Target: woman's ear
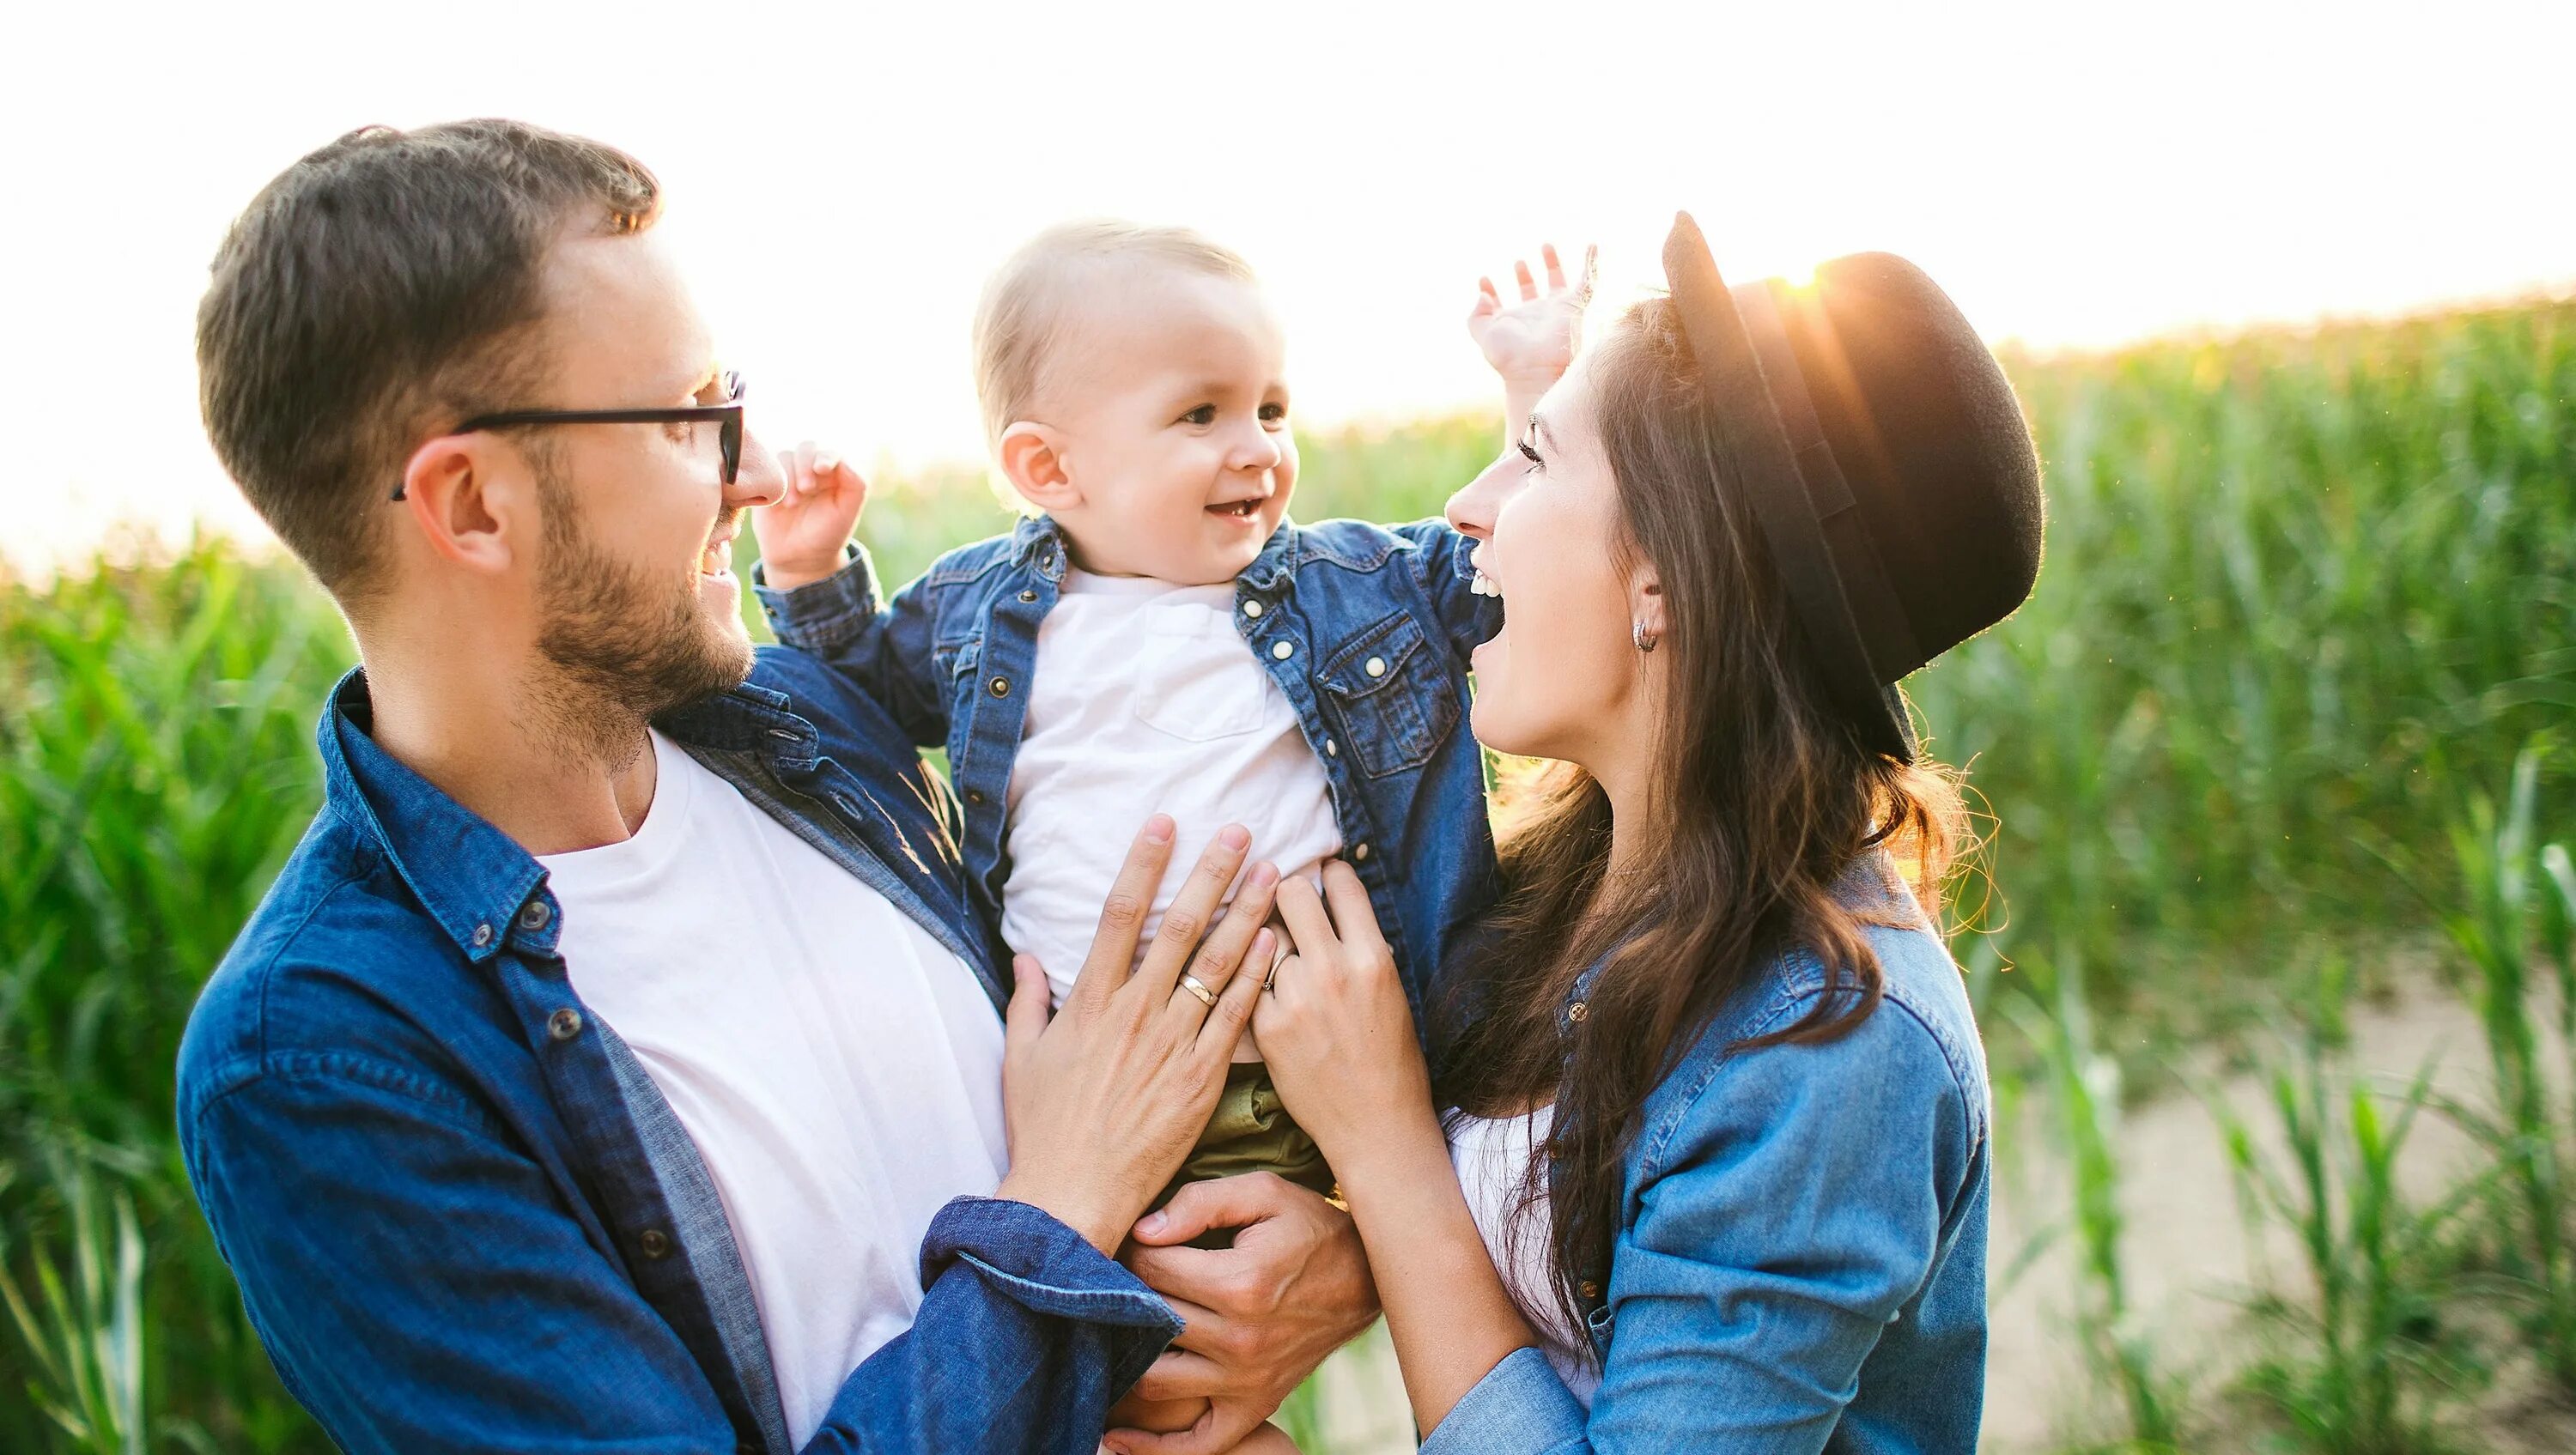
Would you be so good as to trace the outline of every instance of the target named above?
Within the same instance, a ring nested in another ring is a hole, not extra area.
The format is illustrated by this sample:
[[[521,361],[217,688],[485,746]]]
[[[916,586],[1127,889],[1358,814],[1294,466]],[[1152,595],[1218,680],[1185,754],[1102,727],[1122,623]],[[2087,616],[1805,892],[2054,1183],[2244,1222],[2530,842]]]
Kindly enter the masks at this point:
[[[1668,626],[1664,595],[1659,580],[1651,567],[1640,569],[1631,581],[1629,591],[1632,623],[1642,628],[1648,638],[1658,640],[1664,636]]]
[[[1057,512],[1082,504],[1082,495],[1065,466],[1060,438],[1051,427],[1027,421],[1017,421],[1004,430],[996,450],[999,466],[1019,496],[1042,511]]]
[[[403,472],[403,498],[410,524],[438,557],[472,571],[496,572],[508,569],[519,543],[533,542],[540,527],[532,483],[522,472],[497,469],[489,436],[446,435],[424,443],[406,460]]]

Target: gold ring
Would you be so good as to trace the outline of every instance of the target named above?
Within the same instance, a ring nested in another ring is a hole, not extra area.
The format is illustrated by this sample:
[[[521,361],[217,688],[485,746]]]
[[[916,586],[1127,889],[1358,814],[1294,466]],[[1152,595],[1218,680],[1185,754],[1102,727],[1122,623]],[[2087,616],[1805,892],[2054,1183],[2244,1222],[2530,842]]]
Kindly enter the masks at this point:
[[[1184,971],[1179,980],[1180,987],[1192,994],[1207,1006],[1213,1009],[1218,1003],[1218,996],[1193,974]]]

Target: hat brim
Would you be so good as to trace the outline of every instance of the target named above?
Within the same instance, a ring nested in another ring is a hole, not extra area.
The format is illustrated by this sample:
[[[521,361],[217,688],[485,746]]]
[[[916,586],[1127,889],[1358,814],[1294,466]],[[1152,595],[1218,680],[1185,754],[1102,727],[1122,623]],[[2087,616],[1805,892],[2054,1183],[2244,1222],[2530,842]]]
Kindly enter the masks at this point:
[[[1911,763],[1919,748],[1904,703],[1890,676],[1873,665],[1872,635],[1888,660],[1904,660],[1911,647],[1902,612],[1815,417],[1784,335],[1759,342],[1692,217],[1679,212],[1663,250],[1667,281],[1732,478],[1727,482],[1742,491],[1765,541],[1774,568],[1835,704],[1868,748]],[[1777,317],[1764,317],[1764,336],[1779,334]]]

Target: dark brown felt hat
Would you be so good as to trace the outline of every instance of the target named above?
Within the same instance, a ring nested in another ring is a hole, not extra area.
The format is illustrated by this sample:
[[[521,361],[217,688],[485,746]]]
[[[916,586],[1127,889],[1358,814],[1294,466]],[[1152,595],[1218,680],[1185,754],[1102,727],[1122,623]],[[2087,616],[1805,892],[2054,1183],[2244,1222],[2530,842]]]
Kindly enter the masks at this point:
[[[1728,288],[1691,216],[1679,213],[1663,251],[1667,281],[1733,476],[1722,484],[1744,492],[1788,599],[1836,701],[1869,747],[1911,762],[1918,746],[1895,682],[2007,616],[2029,596],[2041,559],[2043,517],[2039,462],[2017,401],[1998,363],[1949,298],[1915,265],[1887,253],[1852,254],[1818,266],[1813,285],[1795,288],[1777,279]]]

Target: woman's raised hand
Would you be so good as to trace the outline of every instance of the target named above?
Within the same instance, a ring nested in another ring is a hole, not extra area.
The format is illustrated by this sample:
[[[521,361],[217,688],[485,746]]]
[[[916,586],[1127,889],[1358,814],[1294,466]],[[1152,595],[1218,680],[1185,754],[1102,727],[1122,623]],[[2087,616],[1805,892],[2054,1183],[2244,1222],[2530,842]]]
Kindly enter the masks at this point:
[[[1534,401],[1564,373],[1579,348],[1584,314],[1592,297],[1596,273],[1596,248],[1587,246],[1580,276],[1570,285],[1552,243],[1541,249],[1547,288],[1542,294],[1528,262],[1516,261],[1515,272],[1520,301],[1507,307],[1491,277],[1480,278],[1478,296],[1467,319],[1468,330],[1490,364],[1503,379],[1509,395]]]
[[[1269,863],[1253,864],[1222,920],[1217,912],[1249,849],[1248,833],[1232,824],[1220,832],[1167,912],[1144,961],[1135,962],[1136,941],[1170,857],[1175,825],[1158,813],[1136,839],[1108,898],[1088,957],[1064,1005],[1050,1017],[1048,982],[1033,958],[1014,959],[1016,985],[1008,1008],[1003,1084],[1012,1167],[995,1195],[1036,1205],[1073,1228],[1106,1253],[1114,1253],[1153,1197],[1173,1175],[1212,1113],[1232,1054],[1261,990],[1262,973],[1237,974],[1247,957],[1266,970],[1276,937],[1265,928],[1279,876]]]
[[[1257,1043],[1287,1109],[1346,1180],[1371,1148],[1393,1134],[1414,1135],[1429,1127],[1438,1142],[1427,1071],[1391,949],[1382,936],[1362,881],[1348,865],[1335,860],[1324,867],[1322,893],[1300,877],[1281,884],[1276,905],[1295,952],[1280,964],[1253,1020]]]

